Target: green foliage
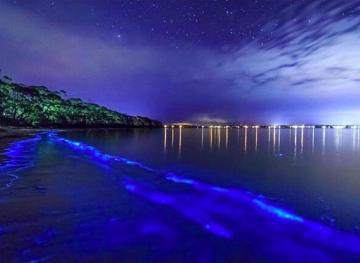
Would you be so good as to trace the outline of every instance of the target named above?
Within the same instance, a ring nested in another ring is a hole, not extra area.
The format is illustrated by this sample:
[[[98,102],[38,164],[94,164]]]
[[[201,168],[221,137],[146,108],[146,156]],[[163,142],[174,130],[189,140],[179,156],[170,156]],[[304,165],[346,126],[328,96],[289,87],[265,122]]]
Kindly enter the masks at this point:
[[[53,92],[42,86],[31,86],[27,87],[23,85],[16,84],[0,81],[0,122],[5,125],[25,127],[84,127],[142,127],[146,126],[151,127],[161,126],[160,122],[143,117],[134,117],[119,113],[98,105],[84,102],[80,99],[70,99],[66,100],[59,96],[59,92]]]

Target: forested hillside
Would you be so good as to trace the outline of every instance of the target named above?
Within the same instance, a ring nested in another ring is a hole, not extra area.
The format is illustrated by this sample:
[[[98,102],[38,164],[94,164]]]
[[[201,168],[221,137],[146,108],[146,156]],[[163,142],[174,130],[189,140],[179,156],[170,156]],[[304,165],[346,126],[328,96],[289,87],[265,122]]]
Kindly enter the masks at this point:
[[[8,79],[0,80],[0,125],[5,125],[23,127],[32,127],[37,128],[44,127],[65,128],[82,127],[86,128],[95,127],[154,127],[161,126],[161,122],[144,117],[135,117],[113,111],[98,105],[84,102],[80,99],[66,99],[62,98],[62,92],[54,92],[43,86],[27,86],[20,84],[11,83]]]

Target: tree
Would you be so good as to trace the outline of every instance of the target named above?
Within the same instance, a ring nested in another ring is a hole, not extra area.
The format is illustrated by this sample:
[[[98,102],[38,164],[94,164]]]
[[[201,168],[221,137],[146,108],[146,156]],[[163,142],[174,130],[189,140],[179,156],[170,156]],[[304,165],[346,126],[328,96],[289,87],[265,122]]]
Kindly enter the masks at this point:
[[[12,78],[10,78],[10,77],[5,75],[4,77],[3,75],[3,80],[7,83],[11,83],[12,82]]]

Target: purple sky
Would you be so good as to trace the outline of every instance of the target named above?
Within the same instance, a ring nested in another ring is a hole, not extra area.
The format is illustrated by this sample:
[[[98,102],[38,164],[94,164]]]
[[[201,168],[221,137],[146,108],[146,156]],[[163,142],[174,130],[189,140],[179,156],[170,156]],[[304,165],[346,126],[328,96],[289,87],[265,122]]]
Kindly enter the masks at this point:
[[[360,123],[360,1],[265,1],[184,1],[167,0],[157,1],[10,1],[2,0],[0,4],[0,68],[17,82],[47,86],[53,90],[65,89],[69,96],[91,101],[128,114],[149,116],[164,121],[214,120],[259,123]]]

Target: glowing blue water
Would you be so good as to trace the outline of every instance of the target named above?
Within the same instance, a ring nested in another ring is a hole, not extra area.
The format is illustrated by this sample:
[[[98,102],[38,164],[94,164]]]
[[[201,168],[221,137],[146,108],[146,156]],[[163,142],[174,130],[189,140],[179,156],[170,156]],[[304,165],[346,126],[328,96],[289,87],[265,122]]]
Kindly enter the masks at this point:
[[[4,163],[0,167],[0,177],[8,177],[8,179],[5,178],[5,182],[4,185],[0,185],[0,189],[7,188],[11,186],[18,177],[19,172],[28,168],[34,165],[34,161],[35,157],[34,154],[36,145],[37,145],[41,138],[39,134],[33,138],[23,140],[12,143],[3,153],[6,159]]]
[[[33,171],[26,176],[27,181],[33,176],[44,181],[45,186],[37,186],[36,197],[33,202],[44,202],[45,206],[52,204],[60,210],[41,207],[41,213],[37,215],[36,203],[32,203],[28,213],[36,213],[38,221],[17,223],[0,219],[0,241],[5,240],[10,243],[10,249],[5,255],[14,260],[14,252],[18,260],[73,260],[75,255],[82,255],[84,259],[95,258],[102,260],[111,258],[144,261],[146,254],[157,260],[164,258],[170,261],[187,261],[191,259],[204,262],[237,260],[268,262],[335,262],[339,260],[356,260],[360,258],[359,238],[353,234],[342,232],[321,222],[285,209],[286,205],[244,190],[238,187],[228,187],[223,184],[216,184],[208,182],[206,174],[186,173],[173,169],[155,168],[142,162],[107,152],[89,144],[54,133],[49,133],[12,144],[7,151],[7,161],[2,167],[5,175],[15,175],[19,182],[25,179],[24,175],[30,166]],[[131,254],[129,247],[132,243],[140,252],[137,256]],[[63,199],[71,205],[59,206],[58,201]],[[30,246],[18,240],[33,240]],[[42,229],[36,236],[31,229]],[[216,257],[213,251],[207,249],[209,246],[218,251]],[[152,252],[147,251],[148,246],[155,246]],[[189,257],[184,256],[184,250],[190,251]],[[67,207],[77,207],[74,211]],[[5,198],[2,202],[13,200]],[[6,248],[0,244],[0,250]],[[64,255],[61,251],[67,251]]]

